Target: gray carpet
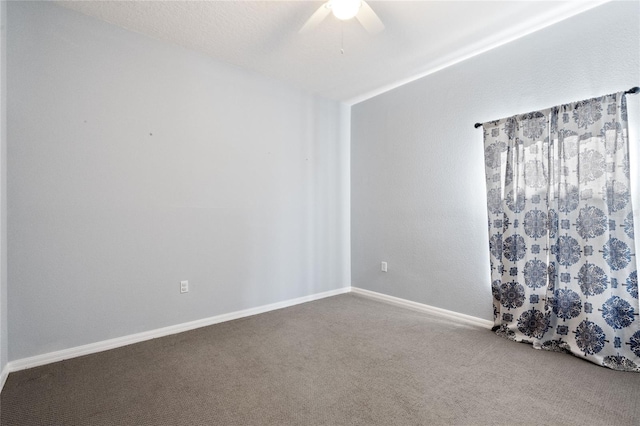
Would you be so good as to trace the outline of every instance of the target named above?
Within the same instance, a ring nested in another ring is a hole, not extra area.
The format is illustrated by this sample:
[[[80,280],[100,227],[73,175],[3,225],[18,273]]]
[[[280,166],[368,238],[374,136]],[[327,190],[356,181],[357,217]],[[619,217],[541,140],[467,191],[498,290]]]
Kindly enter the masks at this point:
[[[1,395],[1,425],[429,425],[640,425],[640,374],[611,371],[570,355],[534,350],[531,346],[504,340],[488,330],[453,324],[431,315],[396,307],[349,293],[301,305],[11,374]]]

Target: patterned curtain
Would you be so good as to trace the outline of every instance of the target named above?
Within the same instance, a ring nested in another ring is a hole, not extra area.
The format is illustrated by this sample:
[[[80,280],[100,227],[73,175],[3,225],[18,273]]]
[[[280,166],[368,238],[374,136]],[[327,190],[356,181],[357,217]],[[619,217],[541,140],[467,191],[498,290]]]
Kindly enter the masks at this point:
[[[625,96],[622,92],[484,124],[485,157],[492,285],[494,300],[494,331],[513,340],[532,343],[535,348],[569,352],[593,362],[616,370],[640,371],[640,329],[637,273],[634,250],[634,229],[630,190],[630,175]]]

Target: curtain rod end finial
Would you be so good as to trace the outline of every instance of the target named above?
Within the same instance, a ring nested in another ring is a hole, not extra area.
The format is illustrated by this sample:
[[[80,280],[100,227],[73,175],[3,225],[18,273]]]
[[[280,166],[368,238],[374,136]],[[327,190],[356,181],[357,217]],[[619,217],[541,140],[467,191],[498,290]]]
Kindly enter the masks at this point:
[[[482,123],[477,123],[473,126],[476,128],[481,127],[482,125]]]

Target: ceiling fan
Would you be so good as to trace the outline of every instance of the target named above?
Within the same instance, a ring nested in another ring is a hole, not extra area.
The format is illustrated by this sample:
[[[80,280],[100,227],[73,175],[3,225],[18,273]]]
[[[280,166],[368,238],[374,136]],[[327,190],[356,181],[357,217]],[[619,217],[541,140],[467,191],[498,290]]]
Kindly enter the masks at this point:
[[[377,15],[365,0],[329,0],[319,7],[298,32],[303,33],[315,28],[318,25],[331,13],[337,18],[341,20],[348,20],[355,17],[370,34],[375,34],[381,32],[385,27]]]

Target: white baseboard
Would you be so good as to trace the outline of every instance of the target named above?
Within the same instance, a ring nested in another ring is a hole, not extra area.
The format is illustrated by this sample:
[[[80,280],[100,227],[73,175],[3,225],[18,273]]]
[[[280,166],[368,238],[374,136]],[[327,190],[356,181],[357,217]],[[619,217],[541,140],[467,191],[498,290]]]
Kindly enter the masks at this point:
[[[0,394],[8,377],[9,372],[7,367],[5,366],[0,373]]]
[[[351,292],[396,305],[419,311],[437,315],[451,320],[490,329],[494,326],[492,321],[486,320],[479,318],[436,307],[384,294],[351,286]]]
[[[0,374],[0,392],[3,387],[9,373],[95,353],[178,333],[232,320],[247,317],[324,298],[351,292],[396,305],[440,316],[451,320],[485,328],[493,327],[493,322],[475,317],[375,292],[355,287],[344,287],[338,289],[248,309],[157,329],[75,347],[17,360],[9,362]]]
[[[98,342],[12,361],[7,364],[0,377],[6,379],[8,373],[22,370],[68,359],[91,354],[178,333],[232,320],[255,315],[320,299],[332,296],[350,292],[350,287],[344,287],[338,289],[274,303],[257,307],[215,316],[203,319],[157,329]]]

